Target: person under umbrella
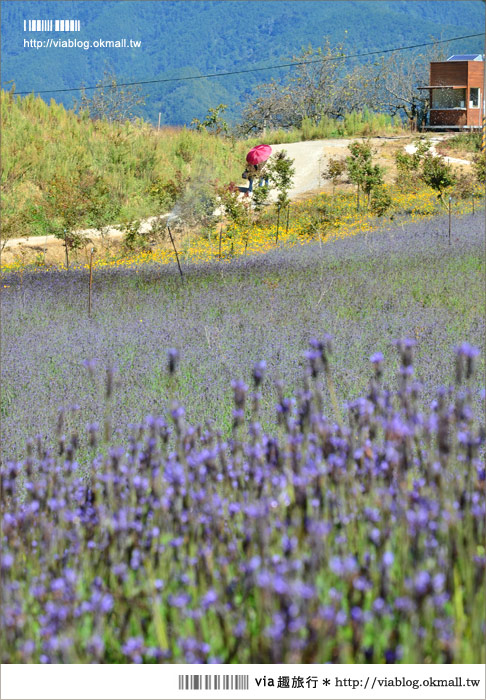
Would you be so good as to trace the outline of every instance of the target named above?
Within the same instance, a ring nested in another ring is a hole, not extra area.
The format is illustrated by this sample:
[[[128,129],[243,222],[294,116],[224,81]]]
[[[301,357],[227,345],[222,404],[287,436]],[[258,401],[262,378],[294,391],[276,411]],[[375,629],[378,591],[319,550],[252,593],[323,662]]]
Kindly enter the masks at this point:
[[[265,164],[272,152],[271,147],[265,144],[260,144],[249,151],[246,158],[247,164],[243,177],[249,180],[248,192],[253,192],[253,180],[257,177],[259,177],[259,186],[263,186],[264,181],[266,186],[268,186],[269,178],[265,170]]]

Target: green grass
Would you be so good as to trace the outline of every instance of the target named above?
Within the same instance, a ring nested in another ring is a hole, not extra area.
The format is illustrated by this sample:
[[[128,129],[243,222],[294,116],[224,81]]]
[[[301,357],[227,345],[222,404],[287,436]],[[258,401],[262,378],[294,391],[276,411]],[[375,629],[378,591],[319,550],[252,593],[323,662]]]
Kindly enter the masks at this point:
[[[124,223],[169,211],[190,182],[195,183],[198,191],[205,188],[214,194],[213,183],[222,184],[240,180],[247,150],[264,140],[268,143],[283,143],[326,138],[364,136],[396,132],[402,126],[387,115],[352,112],[342,120],[322,119],[317,125],[304,118],[300,129],[276,130],[244,140],[217,136],[205,131],[168,128],[159,131],[143,121],[116,123],[90,120],[86,114],[78,114],[53,101],[48,105],[39,97],[29,95],[23,98],[1,91],[1,114],[3,133],[1,148],[2,172],[1,180],[3,217],[2,238],[49,234],[66,229],[96,227]],[[75,204],[76,212],[68,218],[66,211]]]
[[[447,140],[444,145],[445,149],[450,150],[456,150],[467,151],[473,154],[480,152],[481,148],[481,142],[482,136],[480,132],[475,132],[473,133],[460,133],[448,139]]]

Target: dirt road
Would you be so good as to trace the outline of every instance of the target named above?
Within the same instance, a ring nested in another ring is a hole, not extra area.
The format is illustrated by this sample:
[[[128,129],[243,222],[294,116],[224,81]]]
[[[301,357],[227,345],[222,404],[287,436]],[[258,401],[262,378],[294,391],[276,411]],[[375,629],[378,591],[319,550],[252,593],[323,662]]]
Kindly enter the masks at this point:
[[[348,147],[354,139],[329,139],[283,144],[272,145],[273,154],[285,149],[289,157],[293,159],[295,168],[294,185],[288,194],[294,200],[317,191],[330,191],[331,184],[324,174],[330,159],[344,157],[349,154]],[[64,262],[65,251],[63,242],[53,236],[10,239],[2,253],[2,261],[7,264],[23,257],[26,262],[32,262],[37,258],[52,262]],[[374,138],[370,140],[378,163],[386,168],[386,180],[392,180],[395,173],[394,152],[403,148],[410,152],[414,149],[412,142],[415,138],[411,135]],[[118,247],[124,234],[118,229],[114,227],[105,231],[102,237],[98,231],[92,229],[85,231],[91,241],[88,247],[78,253],[78,260],[88,260],[90,247],[94,245],[98,248]],[[152,221],[157,217],[152,217],[142,222],[142,231],[148,231]],[[446,158],[456,164],[463,165],[469,162],[458,159]],[[443,137],[434,137],[432,141],[434,146]],[[270,201],[275,201],[276,194],[274,190],[270,195]],[[242,190],[248,183],[243,182]]]
[[[299,198],[302,194],[320,189],[327,189],[330,185],[330,181],[326,179],[325,174],[330,158],[340,158],[349,155],[348,146],[354,139],[327,139],[276,145],[271,146],[274,154],[283,150],[294,160],[295,174],[293,187],[289,193],[291,199]],[[409,137],[371,138],[371,145],[377,152],[378,161],[386,161],[386,154],[382,151],[388,151],[384,147],[391,144],[395,144],[395,149],[400,147],[400,144],[410,141]],[[272,193],[274,199],[276,193]]]

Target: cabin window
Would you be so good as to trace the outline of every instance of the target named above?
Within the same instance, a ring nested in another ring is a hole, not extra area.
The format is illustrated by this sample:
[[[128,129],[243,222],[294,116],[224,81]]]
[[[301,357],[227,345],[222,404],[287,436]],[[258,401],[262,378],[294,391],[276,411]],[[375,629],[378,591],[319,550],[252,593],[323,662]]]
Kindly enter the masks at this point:
[[[431,107],[434,109],[441,109],[464,108],[466,103],[466,88],[443,88],[441,89],[432,89],[432,103]]]
[[[471,87],[470,90],[470,98],[469,107],[472,108],[479,108],[480,92],[479,88],[477,87]]]

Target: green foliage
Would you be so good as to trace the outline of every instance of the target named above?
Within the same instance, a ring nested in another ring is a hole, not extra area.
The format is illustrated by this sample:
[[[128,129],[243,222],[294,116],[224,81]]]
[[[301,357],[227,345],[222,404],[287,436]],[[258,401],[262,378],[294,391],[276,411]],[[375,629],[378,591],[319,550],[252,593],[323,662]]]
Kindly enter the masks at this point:
[[[136,251],[145,248],[147,243],[146,237],[141,233],[140,228],[141,222],[138,220],[127,222],[122,228],[124,233],[123,244],[126,250],[131,251]]]
[[[412,154],[404,151],[397,151],[395,155],[395,160],[399,174],[403,177],[412,173],[417,173],[420,167],[423,157],[430,152],[431,142],[429,137],[420,137],[414,140],[415,151]]]
[[[369,205],[371,193],[374,189],[383,185],[383,169],[378,165],[372,163],[372,153],[370,144],[367,142],[359,142],[355,141],[349,145],[350,156],[346,158],[348,169],[349,180],[357,185],[358,197],[358,209],[359,207],[359,194],[360,188],[367,196]]]
[[[438,192],[439,200],[442,196],[442,191],[453,185],[456,179],[451,167],[441,155],[434,155],[431,151],[431,142],[429,137],[420,137],[413,142],[416,148],[413,154],[398,152],[395,157],[398,171],[397,184],[406,191],[416,191],[419,179],[427,185]],[[464,180],[462,189],[468,189]]]
[[[173,178],[166,180],[159,176],[152,182],[147,191],[150,196],[156,201],[158,210],[162,213],[171,209],[182,194],[188,181],[188,177],[183,175],[182,171],[176,171]]]
[[[308,223],[305,224],[304,229],[304,233],[311,238],[325,236],[327,233],[338,225],[338,217],[337,210],[332,204],[332,203],[322,199],[311,211],[308,218]]]
[[[24,209],[20,205],[19,198],[16,194],[8,196],[2,191],[2,215],[1,238],[1,249],[3,250],[7,242],[13,238],[18,238],[28,236],[28,222],[36,227],[43,226],[38,234],[47,234],[45,217],[39,215],[37,209],[30,201]]]
[[[465,200],[478,195],[478,187],[473,174],[468,172],[461,171],[456,173],[454,187],[452,195],[455,199],[461,199]]]
[[[82,246],[82,239],[79,235],[75,236],[73,230],[83,224],[99,228],[113,220],[120,210],[120,201],[113,196],[102,177],[88,170],[80,173],[54,176],[44,194],[44,207],[37,208],[37,216],[44,217],[43,210],[50,223],[53,234],[64,239],[64,230],[68,231],[72,236],[71,248],[76,248]]]
[[[249,206],[249,197],[247,196],[245,202],[241,200],[239,188],[235,184],[233,181],[227,185],[222,186],[217,189],[217,193],[220,199],[226,215],[234,225],[244,225],[248,222]]]
[[[365,135],[370,137],[387,134],[395,134],[403,132],[401,120],[392,118],[387,115],[365,111],[360,113],[360,119],[348,119],[348,113],[345,112],[342,118],[332,118],[325,115],[316,123],[308,118],[304,118],[299,127],[266,129],[265,138],[267,142],[277,144],[290,143],[307,140],[317,140],[331,138],[359,137]],[[245,129],[236,129],[245,136],[247,144],[256,145],[261,142],[261,135],[248,137]]]
[[[279,209],[283,210],[290,202],[288,195],[289,190],[291,189],[295,170],[293,166],[293,159],[289,158],[284,149],[270,158],[267,165],[267,170],[270,181],[277,191],[277,205]]]
[[[180,219],[188,226],[193,228],[202,229],[207,233],[211,234],[216,225],[214,212],[217,207],[217,183],[213,180],[209,179],[207,172],[202,168],[198,173],[194,173],[192,180],[188,181],[181,195],[177,198],[176,212]]]
[[[478,131],[479,132],[467,133],[460,133],[453,136],[440,144],[441,150],[447,151],[452,150],[456,150],[467,151],[473,154],[477,153],[481,150],[482,132]]]
[[[188,131],[184,131],[181,136],[175,149],[175,155],[179,157],[186,163],[190,163],[194,158],[195,154],[194,143]]]
[[[424,183],[433,189],[438,193],[438,198],[441,199],[445,189],[454,185],[455,179],[451,166],[440,156],[435,156],[429,153],[422,159],[422,167],[420,176]]]
[[[387,212],[391,206],[392,202],[392,198],[388,191],[382,186],[377,186],[372,190],[370,202],[371,210],[379,216],[383,216]]]
[[[346,135],[355,136],[361,136],[366,137],[375,134],[381,134],[394,131],[395,127],[393,118],[389,114],[381,113],[373,113],[367,107],[362,111],[354,110],[344,113],[343,118],[344,131]],[[401,125],[399,119],[397,124]]]
[[[78,115],[53,101],[48,106],[43,100],[32,95],[21,98],[10,92],[2,91],[0,104],[3,133],[1,148],[2,179],[1,184],[3,218],[2,241],[24,235],[43,235],[68,228],[67,218],[78,228],[98,227],[123,221],[140,219],[169,211],[194,179],[201,179],[201,172],[208,174],[202,179],[217,179],[228,182],[239,177],[247,148],[246,143],[235,143],[204,131],[200,133],[185,129],[156,130],[143,122],[114,123],[101,119],[93,122],[87,115]],[[50,184],[62,177],[73,201],[64,214],[55,203]],[[80,179],[80,173],[91,173],[91,184]],[[80,205],[79,201],[87,197],[92,201]]]
[[[209,109],[205,118],[201,121],[195,117],[190,124],[195,127],[199,131],[205,130],[211,133],[218,135],[222,134],[226,135],[228,133],[229,129],[227,122],[223,120],[220,114],[227,110],[227,105],[223,104],[219,104],[217,107]]]
[[[486,183],[486,152],[483,152],[473,158],[473,167],[474,173],[478,183],[484,187]]]
[[[253,206],[258,216],[260,214],[267,203],[270,190],[269,186],[265,185],[260,187],[256,187],[253,191],[252,196],[252,200]]]
[[[333,186],[333,192],[341,177],[345,174],[347,167],[347,163],[345,158],[330,158],[328,164],[325,174],[327,178],[332,180]]]

